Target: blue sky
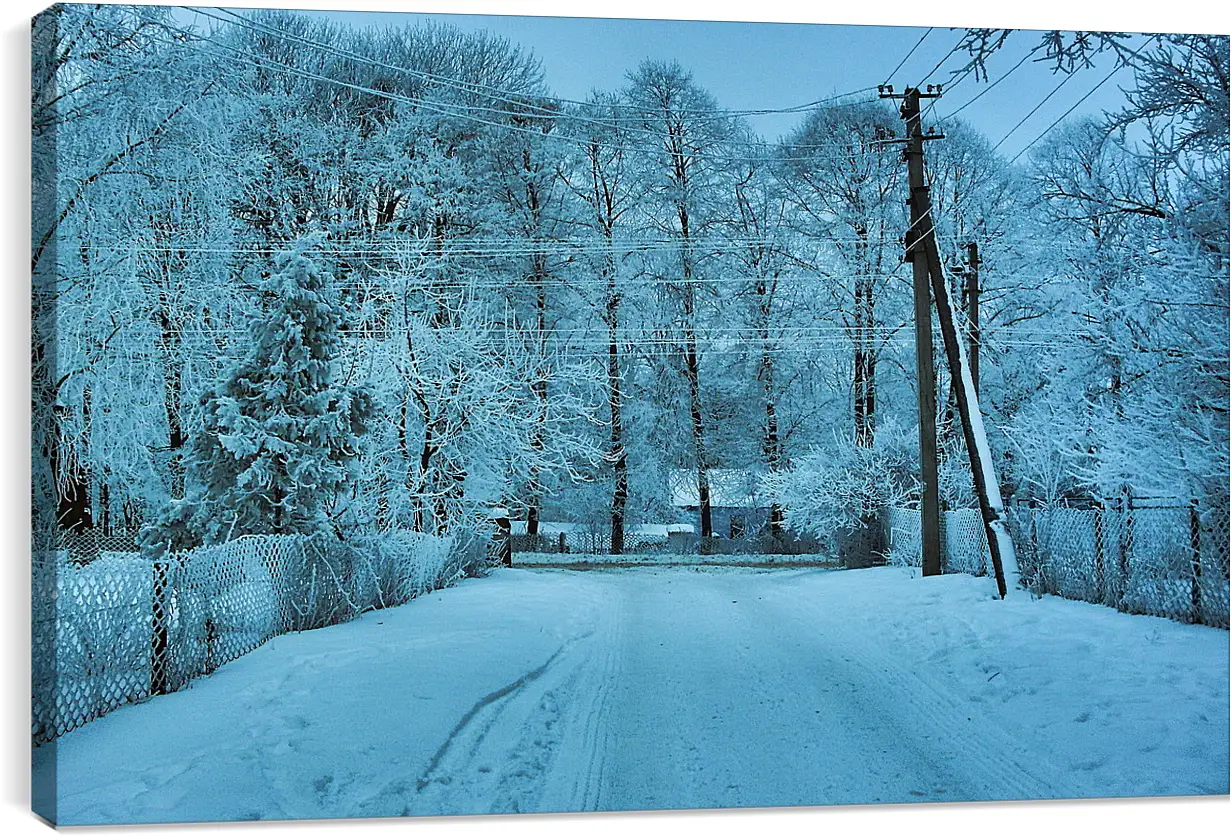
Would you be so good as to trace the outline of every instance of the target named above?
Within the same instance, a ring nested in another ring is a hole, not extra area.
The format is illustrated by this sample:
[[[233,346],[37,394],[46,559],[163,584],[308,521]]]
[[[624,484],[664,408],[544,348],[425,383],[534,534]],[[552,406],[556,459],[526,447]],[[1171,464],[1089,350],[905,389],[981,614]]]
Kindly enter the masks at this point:
[[[398,26],[431,18],[469,30],[487,29],[532,50],[543,62],[548,84],[556,96],[584,99],[592,89],[613,90],[623,85],[625,74],[645,58],[675,59],[694,73],[695,79],[715,96],[721,106],[736,109],[784,107],[880,83],[928,30],[921,28],[881,26],[634,20],[622,19],[358,12],[318,12],[333,20],[359,26]],[[1012,157],[1105,78],[1113,63],[1105,56],[1093,68],[1082,70],[1015,132],[1005,135],[1063,79],[1046,64],[1027,62],[1003,83],[960,115],[995,142],[1004,138],[1000,151]],[[939,27],[931,31],[891,82],[899,87],[922,81],[957,43],[962,31]],[[1124,100],[1118,86],[1132,86],[1132,72],[1122,69],[1075,110],[1076,115],[1115,107]],[[1038,40],[1038,32],[1019,30],[988,66],[992,81],[1014,66]],[[970,77],[950,92],[936,107],[939,115],[954,111],[987,86]],[[801,118],[797,115],[769,115],[750,118],[754,128],[771,140],[790,130]],[[943,82],[965,62],[956,52],[927,81]]]

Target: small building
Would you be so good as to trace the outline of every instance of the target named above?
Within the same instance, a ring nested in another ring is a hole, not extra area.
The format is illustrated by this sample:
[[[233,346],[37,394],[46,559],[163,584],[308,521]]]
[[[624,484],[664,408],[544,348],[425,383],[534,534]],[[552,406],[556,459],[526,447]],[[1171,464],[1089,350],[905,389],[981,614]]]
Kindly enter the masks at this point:
[[[754,472],[734,469],[710,469],[708,473],[713,536],[739,540],[760,533],[769,525],[770,503],[760,490],[760,475]],[[672,504],[689,523],[699,523],[700,502],[696,470],[676,469],[669,474],[668,480]]]

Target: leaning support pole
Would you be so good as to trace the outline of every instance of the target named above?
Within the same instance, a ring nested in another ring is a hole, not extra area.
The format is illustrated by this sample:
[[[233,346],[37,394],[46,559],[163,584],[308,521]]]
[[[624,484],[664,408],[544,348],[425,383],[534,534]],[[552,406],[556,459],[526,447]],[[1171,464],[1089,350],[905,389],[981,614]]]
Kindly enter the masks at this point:
[[[939,460],[936,415],[936,385],[932,337],[931,300],[929,294],[929,265],[921,249],[923,227],[931,227],[927,209],[930,205],[924,167],[924,142],[930,138],[924,136],[921,126],[920,100],[924,95],[916,88],[907,88],[902,97],[901,115],[906,124],[904,156],[908,166],[910,224],[904,242],[906,249],[905,258],[912,262],[919,439],[920,474],[922,486],[920,505],[921,567],[923,576],[941,575],[941,518],[939,492]],[[927,98],[939,96],[929,90]]]
[[[948,284],[943,272],[932,225],[928,225],[922,236],[948,367],[952,378],[966,445],[970,461],[974,485],[982,517],[999,593],[1003,600],[1007,593],[1006,569],[1016,586],[1018,575],[1016,556],[1005,518],[1005,510],[988,443],[982,415],[965,348],[958,333],[956,317]],[[926,192],[911,199],[927,201]],[[916,208],[919,213],[930,212],[930,206]]]

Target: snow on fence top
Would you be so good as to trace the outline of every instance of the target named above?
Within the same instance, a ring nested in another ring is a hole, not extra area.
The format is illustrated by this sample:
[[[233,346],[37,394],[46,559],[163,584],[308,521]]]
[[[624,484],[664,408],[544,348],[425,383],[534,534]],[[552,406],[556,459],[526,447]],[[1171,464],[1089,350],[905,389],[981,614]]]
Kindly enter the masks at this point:
[[[463,573],[467,552],[452,540],[404,530],[349,541],[324,543],[297,536],[247,536],[219,545],[199,548],[155,561],[137,552],[104,552],[89,564],[70,563],[68,551],[58,553],[53,563],[35,568],[32,608],[33,680],[32,733],[35,744],[46,742],[118,707],[154,694],[176,690],[282,633],[344,622],[367,610],[401,604],[418,595],[452,583]]]

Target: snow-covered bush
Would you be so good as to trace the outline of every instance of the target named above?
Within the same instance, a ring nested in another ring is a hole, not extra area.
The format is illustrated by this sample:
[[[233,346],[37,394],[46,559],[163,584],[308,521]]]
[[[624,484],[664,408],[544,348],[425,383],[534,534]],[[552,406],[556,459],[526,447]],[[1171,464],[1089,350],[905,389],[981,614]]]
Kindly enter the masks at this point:
[[[447,584],[448,580],[443,579],[455,542],[454,536],[442,537],[406,530],[396,530],[363,539],[359,542],[360,564],[356,577],[368,581],[370,588],[367,593],[367,607],[383,608],[401,604],[416,596]]]
[[[788,529],[831,544],[841,533],[850,532],[866,524],[884,508],[900,505],[918,495],[913,435],[897,427],[888,426],[879,430],[872,448],[860,446],[848,439],[835,437],[833,445],[822,450],[818,448],[796,461],[790,470],[766,476],[762,485],[769,497],[785,509],[784,522]]]

